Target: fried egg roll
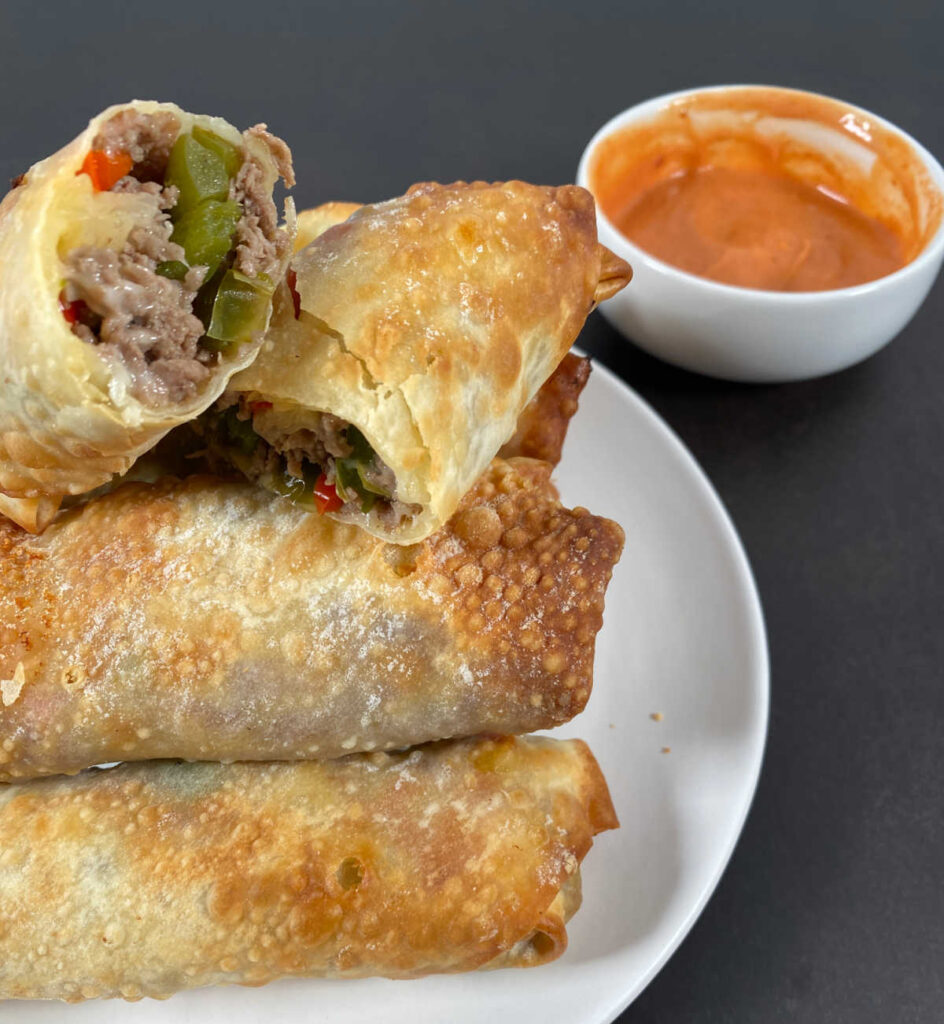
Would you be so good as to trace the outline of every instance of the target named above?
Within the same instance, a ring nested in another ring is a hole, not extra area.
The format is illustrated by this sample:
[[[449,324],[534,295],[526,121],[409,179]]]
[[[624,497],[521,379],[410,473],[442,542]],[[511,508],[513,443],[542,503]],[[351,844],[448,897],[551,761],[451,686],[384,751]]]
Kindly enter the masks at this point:
[[[315,239],[293,258],[286,285],[277,295],[272,325],[257,361],[233,378],[223,398],[204,418],[209,442],[247,477],[305,507],[353,523],[386,540],[406,545],[426,538],[450,517],[464,494],[515,430],[517,417],[565,355],[594,305],[626,285],[631,269],[598,243],[593,198],[577,185],[550,189],[517,182],[491,184],[416,185],[403,197],[356,209],[345,221],[321,231],[340,212],[322,209],[310,229]]]
[[[230,376],[250,363],[259,349],[271,312],[272,296],[291,254],[292,229],[280,229],[271,191],[280,176],[293,183],[289,148],[259,125],[242,133],[220,118],[189,114],[173,104],[138,101],[106,109],[68,146],[30,168],[0,204],[0,452],[0,492],[8,498],[2,510],[30,530],[46,525],[35,504],[89,491],[126,469],[174,426],[192,419],[218,399]]]
[[[530,737],[445,742],[397,754],[356,755],[331,762],[236,764],[153,763],[90,771],[74,778],[41,780],[0,788],[0,909],[0,998],[49,998],[73,1001],[101,997],[165,997],[182,989],[229,983],[260,985],[281,977],[410,977],[494,967],[535,966],[557,958],[567,946],[565,923],[580,903],[579,866],[597,833],[619,826],[603,776],[585,743]]]
[[[590,359],[569,352],[519,415],[515,433],[499,450],[498,455],[506,459],[519,456],[539,459],[555,466],[559,463],[569,422],[577,410],[579,397],[589,379],[591,368]],[[330,228],[347,220],[361,205],[355,203],[334,201],[298,212],[297,231],[294,246],[296,252],[304,248]]]
[[[0,781],[78,771],[96,763],[169,757],[220,761],[325,758],[483,732],[522,733],[558,725],[582,711],[591,689],[595,636],[602,623],[605,590],[622,547],[623,533],[616,523],[559,505],[546,465],[532,460],[495,461],[444,529],[414,547],[387,544],[352,526],[314,515],[245,482],[196,477],[153,484],[131,483],[62,514],[39,538],[3,523],[0,532]]]

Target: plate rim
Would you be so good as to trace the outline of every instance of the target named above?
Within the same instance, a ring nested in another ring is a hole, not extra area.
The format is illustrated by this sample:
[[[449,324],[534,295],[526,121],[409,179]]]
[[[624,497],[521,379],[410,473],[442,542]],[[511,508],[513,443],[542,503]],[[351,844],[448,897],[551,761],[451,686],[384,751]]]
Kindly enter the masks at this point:
[[[576,346],[574,352],[591,359],[593,374],[598,374],[633,403],[656,434],[671,447],[705,497],[732,555],[738,583],[745,593],[751,660],[754,664],[752,687],[760,701],[757,715],[759,728],[748,787],[735,816],[736,824],[713,871],[698,896],[658,956],[644,973],[611,1006],[599,1020],[599,1024],[610,1024],[637,999],[672,957],[697,922],[721,881],[742,835],[755,798],[766,755],[770,723],[770,669],[769,642],[761,597],[745,547],[727,507],[705,471],[685,443],[662,416],[627,382],[600,359]]]
[[[656,953],[640,973],[624,981],[619,948],[611,950],[607,956],[614,974],[612,985],[606,984],[594,1009],[579,1018],[590,1024],[611,1024],[647,987],[673,955],[699,919],[724,874],[739,841],[755,797],[766,752],[770,712],[770,671],[767,633],[760,596],[742,540],[725,505],[704,470],[672,427],[638,392],[600,359],[575,348],[576,353],[592,359],[593,374],[632,414],[639,414],[641,427],[651,429],[650,438],[662,448],[662,458],[668,458],[705,505],[701,515],[709,517],[709,529],[718,539],[724,558],[731,565],[733,592],[743,601],[744,619],[743,639],[748,657],[745,674],[753,706],[746,744],[750,770],[742,773],[741,800],[731,803],[730,827],[697,894],[668,926]],[[117,1000],[84,1004],[103,1020],[123,1020],[128,1006]],[[161,1003],[160,1007],[172,1010],[167,1020],[186,1020],[202,1012],[198,1005],[178,1007]],[[48,1018],[37,1009],[37,1004],[54,1013],[61,1012],[62,1004],[28,1001],[40,1020]],[[325,1020],[334,1019],[326,1006],[319,1011]],[[164,1019],[152,1004],[153,1020]],[[268,1012],[283,1013],[277,1003]]]

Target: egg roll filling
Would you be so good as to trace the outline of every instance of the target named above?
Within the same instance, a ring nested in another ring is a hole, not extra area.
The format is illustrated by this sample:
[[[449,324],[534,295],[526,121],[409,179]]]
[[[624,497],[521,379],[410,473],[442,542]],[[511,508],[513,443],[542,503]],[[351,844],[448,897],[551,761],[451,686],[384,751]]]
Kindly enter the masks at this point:
[[[124,365],[130,378],[129,392],[150,408],[189,401],[199,391],[223,356],[264,330],[282,257],[291,243],[278,226],[278,217],[259,158],[245,144],[237,145],[198,125],[184,131],[176,114],[168,112],[145,113],[126,108],[104,123],[78,173],[91,177],[95,218],[132,215],[133,225],[118,245],[80,245],[62,254],[63,282],[59,298],[63,315],[75,335]],[[286,145],[257,125],[242,136],[261,139],[284,176],[291,177],[290,156]]]
[[[209,448],[253,482],[290,499],[302,507],[323,513],[330,512],[344,516],[372,513],[387,527],[394,527],[422,511],[420,505],[398,501],[396,476],[377,454],[356,426],[328,412],[305,412],[303,421],[275,410],[269,402],[254,400],[243,394],[224,396],[203,419]]]

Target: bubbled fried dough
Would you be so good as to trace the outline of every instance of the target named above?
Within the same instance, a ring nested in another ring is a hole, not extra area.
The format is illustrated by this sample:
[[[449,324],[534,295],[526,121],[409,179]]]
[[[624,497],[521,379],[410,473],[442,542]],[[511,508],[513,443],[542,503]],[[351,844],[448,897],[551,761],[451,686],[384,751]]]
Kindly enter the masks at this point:
[[[180,989],[223,983],[262,984],[283,976],[408,977],[494,966],[532,966],[557,957],[566,946],[565,922],[579,904],[579,866],[597,833],[618,825],[603,776],[583,742],[529,738],[446,742],[394,755],[380,753],[298,764],[143,764],[0,788],[0,998],[167,997]]]
[[[568,510],[558,504],[548,464],[520,458],[511,462],[496,460],[466,498],[445,530],[433,537],[417,567],[430,568],[428,585],[443,596],[443,603],[474,644],[501,660],[518,700],[546,710],[554,726],[568,720],[584,709],[592,683],[593,641],[602,624],[605,586],[623,545],[623,532],[616,523],[590,515],[585,509]]]
[[[444,529],[408,548],[378,541],[357,528],[313,515],[248,484],[204,477],[127,485],[60,516],[39,538],[0,523],[0,779],[9,780],[77,770],[104,761],[175,757],[202,761],[326,758],[484,732],[519,733],[559,725],[583,709],[591,689],[594,640],[601,623],[604,593],[624,540],[620,526],[582,511],[560,507],[546,465],[529,460],[495,461]]]

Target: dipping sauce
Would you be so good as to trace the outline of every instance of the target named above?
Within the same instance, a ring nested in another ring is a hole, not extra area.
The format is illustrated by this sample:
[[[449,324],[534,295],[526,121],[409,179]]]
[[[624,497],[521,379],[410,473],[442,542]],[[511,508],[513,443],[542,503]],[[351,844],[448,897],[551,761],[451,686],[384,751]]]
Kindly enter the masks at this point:
[[[662,260],[687,271],[720,282],[744,287],[783,291],[814,291],[847,287],[880,278],[902,267],[906,262],[901,241],[888,227],[814,188],[784,176],[718,167],[708,167],[667,179],[629,201],[625,209],[613,219],[616,227],[630,240]]]
[[[656,257],[683,270],[732,286],[788,292],[824,291],[857,285],[888,275],[914,259],[941,221],[940,196],[926,180],[924,168],[904,139],[864,122],[837,102],[805,93],[756,88],[702,93],[679,99],[650,121],[629,126],[603,139],[595,151],[590,169],[591,188],[611,223],[628,239]]]

